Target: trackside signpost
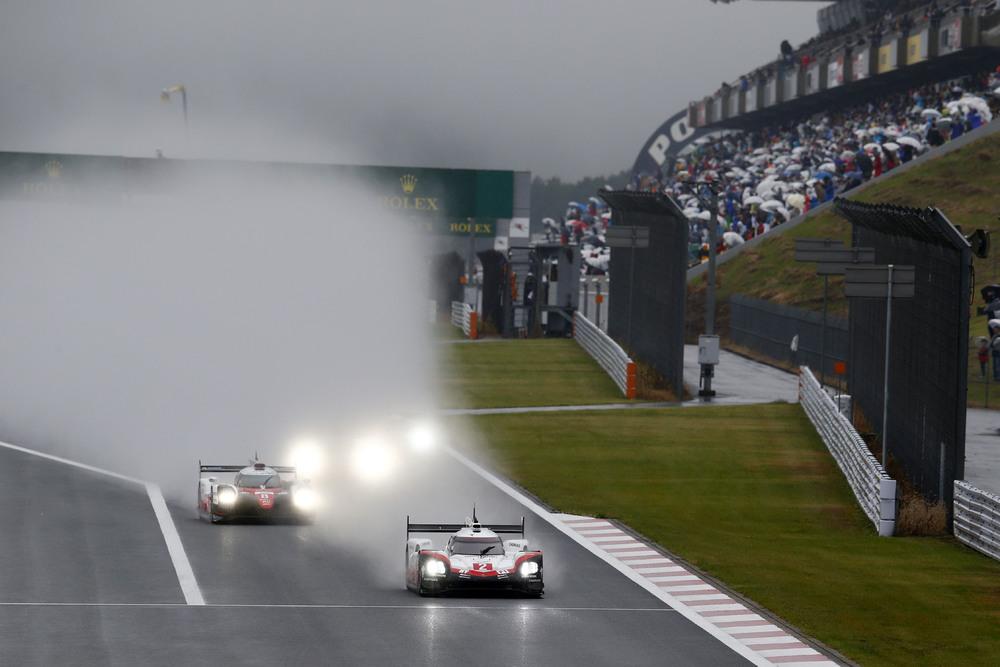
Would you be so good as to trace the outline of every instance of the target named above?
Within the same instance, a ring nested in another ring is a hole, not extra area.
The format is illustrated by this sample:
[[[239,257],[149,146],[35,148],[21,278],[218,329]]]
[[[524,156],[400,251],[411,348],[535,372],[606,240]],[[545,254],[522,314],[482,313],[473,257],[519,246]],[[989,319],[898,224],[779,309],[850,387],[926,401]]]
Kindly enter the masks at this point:
[[[885,352],[883,398],[882,431],[882,466],[887,467],[888,443],[888,418],[890,350],[892,304],[893,298],[913,298],[915,293],[915,266],[898,266],[890,265],[879,265],[847,267],[845,274],[845,295],[849,298],[884,298],[886,303]]]
[[[820,353],[820,387],[825,384],[827,321],[828,284],[829,275],[843,275],[848,267],[874,263],[874,249],[863,247],[848,248],[841,242],[831,239],[795,239],[795,261],[817,263],[817,275],[823,275],[823,293],[822,326]]]

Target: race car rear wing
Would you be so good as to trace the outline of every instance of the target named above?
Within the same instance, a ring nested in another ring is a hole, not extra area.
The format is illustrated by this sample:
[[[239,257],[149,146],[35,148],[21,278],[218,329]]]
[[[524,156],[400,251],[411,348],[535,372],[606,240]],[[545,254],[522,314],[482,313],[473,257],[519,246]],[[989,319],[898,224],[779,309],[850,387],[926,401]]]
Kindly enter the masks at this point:
[[[238,472],[248,466],[244,465],[210,465],[202,464],[199,460],[199,473],[227,473]],[[268,466],[276,472],[280,474],[296,474],[296,468],[293,466]]]
[[[410,533],[453,533],[463,528],[472,527],[476,527],[482,525],[477,522],[471,525],[467,523],[457,524],[431,523],[410,523],[410,516],[407,516],[406,531],[408,540]],[[524,518],[522,515],[520,524],[493,524],[481,526],[498,534],[517,534],[524,535]]]

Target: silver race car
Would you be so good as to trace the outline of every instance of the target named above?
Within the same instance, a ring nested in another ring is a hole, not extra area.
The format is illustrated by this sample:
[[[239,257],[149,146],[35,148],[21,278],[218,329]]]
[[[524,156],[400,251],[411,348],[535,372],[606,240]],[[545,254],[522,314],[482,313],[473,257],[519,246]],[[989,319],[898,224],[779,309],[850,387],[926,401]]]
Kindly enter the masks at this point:
[[[198,508],[200,518],[216,523],[236,519],[280,520],[310,523],[314,520],[317,501],[316,495],[307,482],[297,479],[296,468],[291,466],[268,466],[261,462],[256,461],[249,466],[229,465],[206,465],[199,463]],[[222,482],[216,474],[236,474],[231,482]]]
[[[528,543],[524,537],[524,519],[518,524],[497,524],[487,527],[478,522],[474,508],[472,518],[461,524],[437,524],[411,523],[407,516],[406,567],[406,587],[423,596],[465,590],[486,590],[509,591],[540,597],[544,593],[542,551],[528,550]],[[430,539],[409,537],[413,534],[451,533],[446,546],[435,550]],[[522,539],[501,539],[500,534],[520,534]]]

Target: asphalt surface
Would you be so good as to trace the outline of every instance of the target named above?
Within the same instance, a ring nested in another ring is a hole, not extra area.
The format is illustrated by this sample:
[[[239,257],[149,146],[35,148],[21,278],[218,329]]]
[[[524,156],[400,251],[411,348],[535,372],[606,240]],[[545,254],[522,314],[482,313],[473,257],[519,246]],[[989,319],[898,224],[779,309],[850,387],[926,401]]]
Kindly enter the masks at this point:
[[[798,402],[797,376],[787,372],[746,358],[721,349],[719,363],[716,367],[712,383],[716,396],[710,399],[697,399],[700,374],[697,345],[685,345],[684,354],[684,380],[690,391],[696,398],[684,405],[702,404],[706,403],[723,405],[763,403],[780,401],[789,402]]]
[[[186,606],[145,487],[0,448],[0,479],[8,493],[0,552],[0,665],[334,664],[406,665],[644,665],[648,664],[721,665],[744,663],[741,657],[443,452],[427,462],[405,461],[394,478],[373,488],[334,483],[322,521],[313,526],[248,524],[215,526],[198,521],[192,506],[171,505],[171,513],[207,606]],[[414,521],[463,521],[474,501],[484,523],[516,521],[526,513],[528,540],[545,551],[546,595],[543,599],[478,596],[423,599],[405,590],[403,583],[404,520],[408,512]]]

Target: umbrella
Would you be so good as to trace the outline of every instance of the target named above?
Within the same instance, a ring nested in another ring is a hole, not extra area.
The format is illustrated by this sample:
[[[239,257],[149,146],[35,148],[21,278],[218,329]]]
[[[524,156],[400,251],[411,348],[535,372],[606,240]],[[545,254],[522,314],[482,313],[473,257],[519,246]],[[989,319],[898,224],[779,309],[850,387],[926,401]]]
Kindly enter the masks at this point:
[[[831,173],[836,172],[836,167],[834,163],[830,162],[825,162],[819,166],[819,172],[829,172]]]
[[[881,146],[877,143],[872,142],[864,145],[864,150],[869,151],[880,150]]]
[[[708,221],[711,220],[712,216],[710,211],[703,211],[698,213],[696,217],[704,221]]]
[[[774,200],[768,200],[761,204],[760,207],[762,210],[769,211],[773,211],[778,209],[782,206],[780,201]]]
[[[688,219],[692,219],[699,216],[700,211],[697,209],[687,209],[682,212]]]
[[[743,202],[744,205],[758,205],[763,203],[765,201],[759,196],[754,195],[744,199]]]
[[[776,209],[776,212],[780,215],[787,221],[791,218],[791,213],[786,207],[781,206]]]
[[[729,231],[722,234],[722,239],[726,246],[730,248],[744,243],[744,239],[736,232]]]
[[[935,109],[924,109],[920,114],[925,118],[939,118],[943,115],[941,112]]]
[[[883,145],[883,148],[886,150],[896,152],[899,148],[899,144],[892,142],[888,142]]]
[[[800,210],[804,208],[805,203],[805,199],[804,195],[800,194],[791,194],[786,197],[785,203],[788,207],[795,208]]]
[[[919,150],[922,146],[921,142],[918,139],[908,136],[898,138],[898,143],[912,147]]]

